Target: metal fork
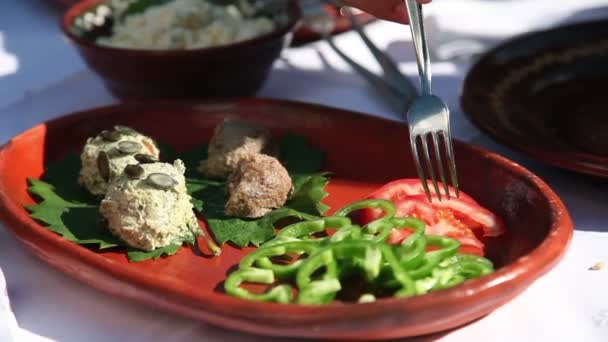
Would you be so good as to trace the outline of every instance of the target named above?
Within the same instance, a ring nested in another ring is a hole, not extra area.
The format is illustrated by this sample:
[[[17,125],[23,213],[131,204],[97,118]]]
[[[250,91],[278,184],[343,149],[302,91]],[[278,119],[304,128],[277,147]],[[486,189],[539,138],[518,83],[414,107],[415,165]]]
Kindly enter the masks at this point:
[[[368,70],[345,54],[336,44],[331,34],[335,24],[333,19],[319,6],[312,5],[308,8],[304,21],[310,29],[319,34],[337,54],[357,72],[367,80],[373,87],[384,95],[389,100],[396,110],[400,112],[407,108],[417,94],[411,85],[410,87],[392,83]],[[409,79],[405,80],[409,83]],[[410,89],[414,90],[413,93]]]
[[[358,34],[364,43],[368,48],[381,67],[385,78],[393,87],[399,89],[403,92],[402,96],[406,98],[408,108],[413,98],[418,95],[418,91],[411,82],[408,77],[401,73],[396,63],[386,54],[375,45],[367,35],[361,23],[348,6],[345,6],[341,0],[330,0],[329,2],[342,6],[342,10],[350,20],[353,28]]]
[[[432,158],[427,141],[431,140],[439,174],[447,199],[451,196],[444,172],[443,159],[440,147],[440,137],[443,137],[443,144],[448,161],[448,167],[452,184],[455,190],[455,196],[459,197],[457,174],[452,143],[449,121],[449,110],[444,101],[431,93],[431,69],[429,53],[424,29],[422,7],[416,0],[405,0],[409,17],[411,30],[417,61],[421,84],[421,96],[414,100],[407,113],[411,146],[415,163],[419,177],[429,200],[432,201],[432,196],[428,185],[427,174],[429,175],[438,199],[442,200],[441,192],[438,185]],[[418,148],[418,139],[422,148],[422,154]],[[427,168],[425,173],[422,160],[423,158]]]

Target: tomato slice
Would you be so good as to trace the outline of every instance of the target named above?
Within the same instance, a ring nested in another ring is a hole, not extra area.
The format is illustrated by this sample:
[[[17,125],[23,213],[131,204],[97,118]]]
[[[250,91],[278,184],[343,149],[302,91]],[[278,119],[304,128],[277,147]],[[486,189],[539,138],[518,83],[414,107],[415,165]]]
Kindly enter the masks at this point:
[[[430,235],[439,235],[453,238],[461,242],[461,252],[472,253],[482,255],[484,246],[475,233],[481,236],[493,237],[501,235],[505,230],[503,222],[495,215],[481,206],[467,194],[460,192],[460,198],[444,199],[440,202],[437,197],[430,203],[426,196],[421,182],[417,179],[400,179],[387,184],[372,193],[368,198],[385,199],[390,200],[395,204],[397,211],[395,216],[400,217],[406,216],[419,218],[427,224],[426,233]],[[383,216],[382,211],[367,209],[360,212],[358,216],[361,224],[366,224]],[[389,243],[399,243],[410,235],[411,231],[404,229],[393,229],[388,239]],[[454,189],[450,187],[451,194]]]
[[[432,203],[429,203],[426,195],[421,195],[417,196],[412,196],[419,200],[428,203],[435,209],[448,209],[453,215],[467,227],[472,230],[481,230],[484,237],[494,237],[502,235],[505,231],[504,223],[495,215],[493,213],[477,204],[473,204],[469,202],[459,199],[442,200],[434,199]]]
[[[429,203],[418,199],[413,197],[405,198],[393,201],[396,207],[396,217],[412,217],[417,218],[423,221],[428,225],[432,225],[437,223],[436,211],[434,207]]]
[[[407,229],[397,229],[395,228],[391,230],[387,239],[387,243],[392,245],[396,245],[399,244],[408,237],[412,234],[412,231]]]
[[[368,198],[385,199],[392,200],[392,201],[412,196],[425,194],[424,188],[421,181],[418,179],[400,179],[393,181],[386,184],[381,187],[368,196]],[[479,204],[471,197],[460,190],[459,195],[460,200],[474,204]],[[451,195],[455,198],[455,189],[450,186],[448,188]],[[427,181],[428,185],[430,189],[433,189],[432,181]],[[443,186],[440,182],[439,185],[440,189],[443,190]]]
[[[455,216],[453,212],[448,209],[440,208],[435,208],[425,201],[426,197],[416,198],[421,196],[414,196],[397,201],[396,206],[400,208],[408,207],[414,209],[410,211],[397,210],[397,217],[407,216],[410,217],[416,217],[422,220],[426,223],[426,228],[425,233],[429,235],[436,235],[454,238],[460,242],[462,246],[471,247],[479,252],[475,254],[483,255],[483,250],[484,246],[469,227]],[[389,237],[388,242],[400,243],[404,239],[411,234],[411,231],[404,229],[393,229]],[[417,214],[420,208],[430,208],[432,216],[422,216]],[[406,207],[400,204],[406,202]]]
[[[436,235],[448,237],[458,240],[461,244],[461,246],[473,247],[479,249],[481,253],[480,255],[483,255],[483,251],[484,245],[466,225],[461,221],[457,219],[451,211],[443,209],[439,209],[436,213],[438,221],[435,225],[427,225],[426,232],[429,235]]]
[[[486,237],[494,237],[499,236],[504,233],[505,229],[504,223],[494,214],[481,206],[467,194],[461,191],[459,198],[452,198],[449,200],[443,197],[441,202],[435,196],[431,204],[427,199],[421,182],[417,179],[400,179],[386,184],[368,196],[368,198],[385,199],[391,200],[397,207],[398,211],[397,216],[413,216],[419,218],[432,225],[437,221],[430,218],[433,214],[429,206],[435,209],[450,209],[458,220],[462,221],[469,229],[482,231],[482,235]],[[368,210],[361,213],[362,223],[367,223],[381,216],[381,211],[374,211]],[[402,203],[401,200],[408,200]],[[451,193],[454,188],[450,188]]]
[[[459,253],[475,254],[480,256],[484,256],[484,246],[469,229],[464,230],[457,224],[455,224],[447,220],[440,220],[439,224],[432,226],[427,226],[426,234],[439,235],[453,238],[459,241],[461,245]],[[392,229],[387,239],[387,244],[399,244],[413,233],[408,229],[396,229]]]

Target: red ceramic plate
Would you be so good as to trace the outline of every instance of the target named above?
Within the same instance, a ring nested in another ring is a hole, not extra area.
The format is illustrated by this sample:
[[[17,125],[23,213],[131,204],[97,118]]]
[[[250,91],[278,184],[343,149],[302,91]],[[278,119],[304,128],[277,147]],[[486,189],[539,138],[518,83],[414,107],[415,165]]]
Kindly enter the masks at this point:
[[[608,115],[606,107],[605,85],[608,81],[608,20],[603,20],[560,27],[549,30],[527,34],[504,43],[485,54],[471,70],[465,81],[462,99],[463,109],[479,127],[501,142],[513,147],[539,160],[562,168],[586,174],[608,178]]]
[[[291,132],[305,136],[326,153],[325,170],[333,171],[336,175],[328,186],[329,196],[325,202],[334,209],[364,196],[383,183],[396,178],[415,176],[408,144],[407,128],[401,124],[365,115],[324,107],[291,102],[255,99],[239,99],[192,104],[164,103],[135,103],[102,108],[74,114],[36,126],[15,137],[0,150],[0,216],[24,247],[52,266],[105,292],[228,328],[266,335],[331,339],[385,339],[427,334],[453,328],[482,317],[519,294],[537,278],[556,264],[565,251],[571,237],[573,226],[564,205],[547,185],[527,170],[493,153],[458,142],[455,147],[462,189],[505,220],[509,231],[499,239],[486,241],[488,255],[499,269],[493,274],[447,290],[408,299],[384,299],[368,304],[335,303],[324,307],[274,304],[251,302],[229,297],[223,293],[221,284],[227,273],[247,251],[224,246],[222,257],[206,258],[185,247],[172,257],[139,263],[129,263],[123,253],[94,251],[71,243],[44,228],[29,217],[23,206],[34,203],[26,188],[26,177],[40,177],[47,162],[79,150],[86,138],[116,123],[132,126],[181,151],[208,141],[214,126],[226,117],[236,117],[256,122],[271,129],[275,135]]]

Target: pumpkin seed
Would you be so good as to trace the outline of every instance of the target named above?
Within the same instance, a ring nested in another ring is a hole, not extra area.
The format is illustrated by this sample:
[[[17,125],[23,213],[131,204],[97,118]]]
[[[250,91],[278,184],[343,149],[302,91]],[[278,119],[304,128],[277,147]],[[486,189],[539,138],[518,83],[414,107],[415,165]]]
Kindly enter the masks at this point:
[[[162,173],[151,173],[147,178],[147,182],[154,187],[161,190],[168,190],[176,186],[178,182],[170,176],[166,174]]]
[[[109,181],[110,177],[110,164],[108,156],[106,152],[104,151],[100,151],[97,157],[97,165],[99,172],[100,176],[107,182]]]
[[[114,130],[120,133],[125,135],[129,135],[133,136],[138,134],[139,133],[135,130],[127,126],[120,125],[116,125],[115,127],[114,125]]]
[[[140,166],[139,165],[131,164],[132,165],[127,165],[124,170],[125,174],[131,179],[138,179],[142,177],[144,173],[144,169]]]
[[[133,154],[138,152],[142,149],[142,145],[139,143],[131,141],[123,141],[118,144],[117,148],[121,153],[126,154]]]
[[[606,265],[605,263],[600,261],[600,262],[595,263],[593,266],[589,267],[589,270],[594,271],[599,271],[604,269],[605,267],[606,269]]]
[[[159,161],[158,158],[155,157],[151,155],[138,153],[139,154],[135,154],[134,157],[138,162],[144,164],[155,163]]]
[[[120,140],[121,136],[121,134],[117,131],[113,131],[105,130],[100,133],[100,135],[103,140],[110,142],[116,142]]]

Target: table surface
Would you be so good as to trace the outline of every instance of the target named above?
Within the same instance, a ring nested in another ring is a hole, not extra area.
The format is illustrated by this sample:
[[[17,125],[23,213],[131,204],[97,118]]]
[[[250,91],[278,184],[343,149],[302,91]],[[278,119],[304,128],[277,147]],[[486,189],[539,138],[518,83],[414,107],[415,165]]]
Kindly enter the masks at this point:
[[[589,267],[599,261],[608,262],[608,183],[543,165],[494,142],[465,119],[459,105],[459,96],[463,78],[471,63],[466,55],[480,48],[485,49],[518,33],[574,21],[608,17],[608,0],[558,0],[512,1],[451,0],[437,1],[425,7],[435,60],[433,64],[435,92],[446,100],[452,112],[452,129],[455,137],[497,152],[527,167],[546,181],[564,200],[575,222],[576,230],[571,246],[563,261],[553,270],[533,284],[526,292],[481,320],[441,337],[442,341],[473,341],[485,338],[495,341],[608,341],[608,271],[588,271]],[[0,341],[35,341],[46,340],[67,341],[147,341],[151,340],[180,341],[201,340],[282,341],[229,331],[170,314],[152,311],[137,303],[127,302],[102,293],[64,275],[26,253],[0,224],[0,309],[9,307],[2,299],[2,271],[6,280],[7,294],[19,328],[11,316],[0,313]],[[0,1],[0,144],[37,123],[78,110],[115,103],[116,99],[104,88],[99,78],[87,69],[75,51],[62,36],[58,26],[60,11],[45,0],[4,1]],[[285,51],[258,96],[312,102],[364,112],[399,121],[403,120],[403,113],[394,113],[385,101],[323,43],[319,42]],[[378,22],[366,28],[374,41],[393,56],[403,71],[416,80],[417,71],[408,28],[388,22]],[[338,45],[370,69],[379,70],[355,33],[346,33],[337,38]]]

